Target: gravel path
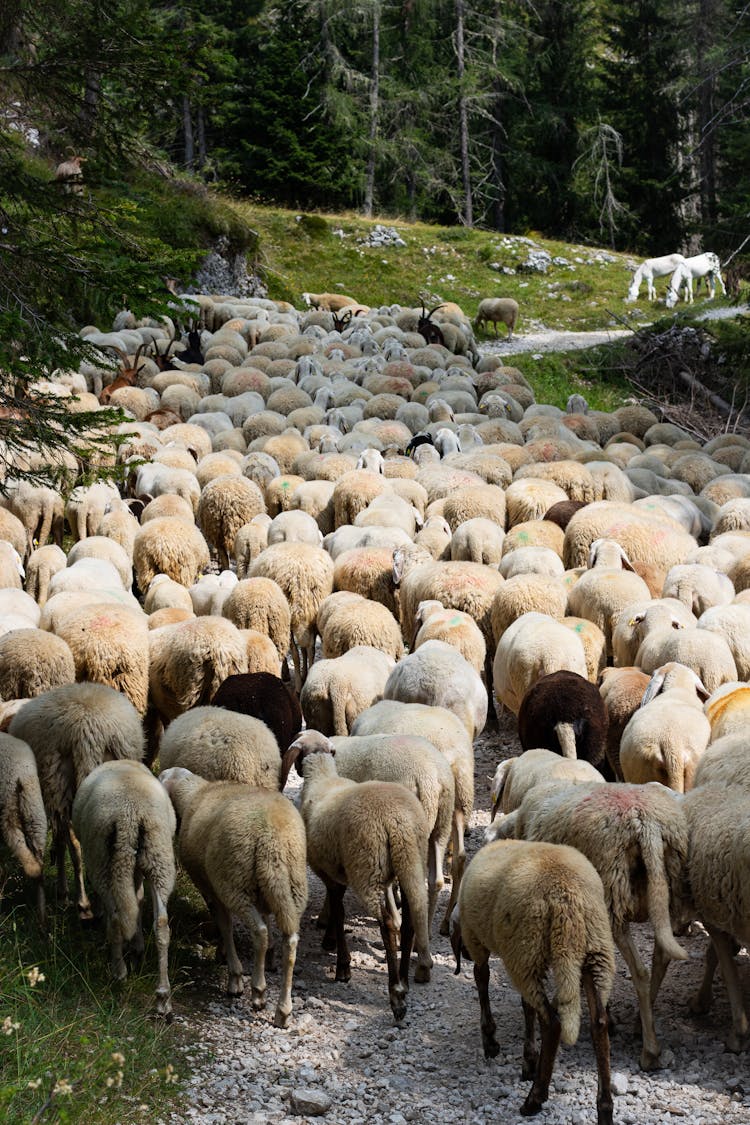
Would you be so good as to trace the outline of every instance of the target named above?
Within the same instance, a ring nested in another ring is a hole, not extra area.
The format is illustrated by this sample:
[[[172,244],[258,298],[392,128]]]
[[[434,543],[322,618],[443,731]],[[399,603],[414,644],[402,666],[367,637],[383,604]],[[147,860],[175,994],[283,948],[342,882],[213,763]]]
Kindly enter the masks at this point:
[[[609,343],[634,335],[631,329],[618,329],[578,332],[544,329],[515,336],[511,340],[504,339],[483,341],[479,349],[482,354],[514,355],[524,353],[539,353],[578,350]]]
[[[277,974],[269,974],[269,1009],[254,1015],[247,996],[232,1002],[224,996],[225,971],[208,959],[179,995],[180,1026],[188,1045],[175,1069],[189,1075],[186,1108],[168,1118],[169,1125],[193,1122],[197,1125],[291,1125],[313,1119],[313,1109],[331,1123],[382,1125],[465,1123],[469,1125],[501,1125],[522,1120],[518,1111],[529,1086],[520,1077],[523,1024],[520,1002],[497,959],[493,959],[490,992],[502,1052],[496,1059],[485,1061],[481,1047],[478,1003],[470,963],[457,978],[447,937],[433,936],[434,971],[429,985],[411,985],[406,1019],[396,1027],[388,1005],[384,956],[376,924],[358,913],[356,901],[348,894],[346,907],[352,957],[352,981],[348,984],[333,983],[333,955],[323,952],[314,921],[323,899],[322,885],[311,875],[311,903],[303,921],[294,986],[294,1008],[287,1032],[271,1025],[278,987]],[[613,1002],[612,1062],[616,1124],[649,1125],[681,1120],[694,1125],[745,1125],[750,1119],[750,1085],[744,1057],[724,1053],[722,1036],[730,1018],[722,984],[718,982],[712,1015],[698,1019],[687,1012],[686,999],[699,983],[705,938],[699,934],[683,939],[691,960],[671,965],[655,1012],[668,1067],[651,1075],[639,1071],[634,993],[619,955]],[[585,1015],[578,1045],[559,1051],[549,1102],[538,1119],[548,1125],[579,1125],[595,1121],[596,1073]],[[470,854],[481,844],[481,828],[489,822],[489,778],[498,760],[519,752],[513,717],[506,717],[498,729],[485,733],[476,743],[476,808],[467,845]],[[635,926],[645,951],[649,949],[649,928]],[[249,940],[240,941],[240,955],[250,958]]]

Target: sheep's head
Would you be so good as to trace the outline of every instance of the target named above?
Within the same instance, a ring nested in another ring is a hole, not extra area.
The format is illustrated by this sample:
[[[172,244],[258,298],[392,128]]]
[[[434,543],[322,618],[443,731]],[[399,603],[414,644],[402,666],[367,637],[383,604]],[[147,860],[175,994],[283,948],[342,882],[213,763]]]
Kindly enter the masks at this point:
[[[699,701],[705,702],[710,696],[710,692],[706,688],[697,674],[690,668],[678,662],[671,661],[654,671],[652,678],[644,694],[640,707],[644,707],[662,692],[667,692],[671,690],[680,690],[684,692],[694,691]]]
[[[167,791],[179,821],[183,818],[185,812],[197,791],[209,782],[184,767],[170,767],[160,773],[158,779]]]
[[[284,789],[292,765],[294,765],[298,775],[303,776],[303,768],[305,759],[313,754],[328,754],[333,758],[335,754],[335,748],[329,739],[321,733],[315,730],[308,730],[300,732],[290,744],[282,758],[281,774],[279,788]]]

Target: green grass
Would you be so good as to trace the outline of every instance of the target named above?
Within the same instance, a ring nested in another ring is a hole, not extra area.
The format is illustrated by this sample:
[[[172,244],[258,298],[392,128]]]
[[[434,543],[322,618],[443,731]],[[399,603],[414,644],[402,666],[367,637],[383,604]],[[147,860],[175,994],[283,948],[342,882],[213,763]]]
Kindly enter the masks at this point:
[[[130,976],[121,986],[111,980],[105,933],[101,926],[81,926],[74,908],[56,909],[50,886],[49,933],[41,932],[30,898],[19,877],[11,876],[5,884],[0,926],[0,1120],[27,1125],[38,1122],[85,1122],[89,1125],[149,1122],[179,1106],[184,1077],[181,1051],[186,1035],[181,1023],[168,1024],[152,1017],[156,972],[156,951],[150,932],[146,937],[146,951],[141,965],[129,964]],[[185,905],[184,897],[169,907],[174,934],[169,956],[174,1009],[181,1010],[181,991],[192,978],[192,948],[186,931],[180,938],[180,904]],[[193,929],[195,917],[191,906],[189,926]]]

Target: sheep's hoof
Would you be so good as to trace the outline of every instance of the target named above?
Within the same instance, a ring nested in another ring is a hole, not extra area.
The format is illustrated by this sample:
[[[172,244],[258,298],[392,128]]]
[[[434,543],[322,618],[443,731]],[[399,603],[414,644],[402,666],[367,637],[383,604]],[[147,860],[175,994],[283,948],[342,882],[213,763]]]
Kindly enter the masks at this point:
[[[236,998],[242,995],[244,991],[244,983],[241,976],[234,978],[230,977],[227,987],[227,995],[232,998]]]
[[[350,981],[351,977],[351,970],[349,966],[336,969],[335,981],[346,983]]]
[[[610,1105],[597,1107],[597,1125],[613,1125],[613,1107]]]
[[[275,1027],[282,1029],[286,1029],[290,1013],[282,1011],[278,1007],[275,1013],[273,1022]]]
[[[485,1058],[496,1058],[500,1050],[499,1044],[494,1037],[487,1037],[483,1042],[483,1049]]]
[[[520,1108],[520,1114],[523,1116],[530,1116],[538,1114],[541,1111],[543,1103],[540,1101],[530,1093]]]
[[[660,1052],[655,1053],[643,1048],[640,1055],[639,1064],[640,1068],[645,1071],[652,1071],[660,1069],[662,1065],[660,1060],[661,1058]]]
[[[449,936],[450,931],[449,924],[449,920],[447,916],[441,923],[439,928],[439,932],[441,936]]]
[[[426,965],[417,964],[414,974],[414,979],[415,983],[426,983],[430,981],[431,971],[431,967]]]
[[[688,1009],[692,1014],[699,1015],[705,1015],[709,1013],[712,999],[711,995],[705,996],[699,991],[692,997],[688,1000]]]
[[[406,1011],[406,997],[404,993],[399,991],[393,990],[390,994],[390,1002],[395,1022],[400,1022],[405,1017]]]
[[[266,1005],[265,990],[252,989],[251,1003],[253,1010],[260,1011],[264,1009]]]
[[[328,952],[334,952],[337,947],[337,943],[335,935],[330,938],[327,933],[322,940],[321,945],[324,950]]]

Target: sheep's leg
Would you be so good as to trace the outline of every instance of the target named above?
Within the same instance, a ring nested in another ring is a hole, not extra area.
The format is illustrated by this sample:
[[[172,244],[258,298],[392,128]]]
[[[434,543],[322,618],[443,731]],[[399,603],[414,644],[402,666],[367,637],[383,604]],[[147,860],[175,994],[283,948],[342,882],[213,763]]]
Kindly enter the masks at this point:
[[[525,1031],[524,1035],[523,1056],[521,1076],[523,1080],[533,1080],[538,1066],[538,1053],[535,1030],[536,1018],[536,1009],[526,1001],[522,999]]]
[[[228,973],[227,994],[234,997],[240,996],[244,991],[242,964],[237,953],[234,941],[232,919],[230,913],[223,904],[216,901],[212,904],[214,917],[219,930],[226,957]]]
[[[330,883],[328,889],[331,917],[329,928],[336,934],[336,945],[337,959],[335,981],[347,982],[351,979],[350,958],[345,932],[345,919],[343,901],[346,888],[342,884]]]
[[[55,834],[54,847],[56,871],[56,882],[58,903],[63,906],[67,904],[68,894],[66,867],[66,841],[63,832],[59,832]]]
[[[743,1041],[748,1033],[748,1022],[743,1003],[742,992],[735,961],[733,956],[732,939],[728,934],[714,927],[706,926],[715,949],[718,962],[727,991],[732,1018],[732,1029],[726,1040],[726,1049],[736,1053],[743,1049]]]
[[[713,980],[718,963],[717,953],[713,941],[709,941],[704,958],[704,975],[698,991],[689,1002],[689,1010],[695,1014],[707,1014],[711,1008],[712,1000],[712,990]]]
[[[489,950],[483,949],[480,957],[474,961],[474,976],[480,1003],[480,1023],[483,1049],[486,1058],[493,1058],[497,1056],[500,1048],[495,1035],[496,1031],[496,1025],[492,1015],[489,999],[489,981],[490,977],[489,962]]]
[[[522,1116],[529,1116],[538,1113],[549,1096],[549,1086],[555,1059],[560,1041],[561,1027],[558,1015],[545,998],[544,1013],[539,1012],[541,1043],[537,1068],[532,1087],[520,1110]]]
[[[655,942],[653,953],[650,980],[650,1003],[653,1010],[661,986],[672,958],[665,954],[661,946]]]
[[[117,981],[122,981],[126,979],[128,974],[123,952],[124,943],[122,931],[119,920],[115,917],[109,917],[107,928],[107,939],[110,946],[110,963],[112,976]]]
[[[400,952],[399,977],[406,992],[409,987],[409,965],[414,942],[414,928],[410,905],[407,896],[402,894],[402,904],[400,934]],[[396,925],[395,917],[391,911],[389,902],[388,910]]]
[[[453,822],[451,840],[452,858],[451,881],[451,890],[449,902],[439,930],[441,935],[449,935],[450,917],[456,903],[461,879],[465,865],[464,824],[463,814],[455,810]]]
[[[168,957],[170,938],[170,932],[166,904],[156,888],[152,886],[151,891],[154,922],[153,925],[158,958],[158,976],[156,992],[156,1013],[169,1021],[172,1015],[170,982],[168,976]]]
[[[659,1068],[660,1049],[655,1030],[652,1007],[650,1001],[650,985],[649,974],[639,957],[626,923],[620,930],[613,932],[615,942],[623,957],[629,970],[638,1001],[642,1032],[643,1045],[639,1062],[642,1069],[647,1071]]]
[[[296,957],[299,936],[296,932],[289,935],[283,935],[281,958],[282,963],[279,998],[274,1018],[274,1025],[279,1028],[285,1028],[292,1009],[292,989],[293,973]]]
[[[254,953],[251,981],[251,1002],[254,1010],[262,1010],[265,1006],[266,983],[265,972],[265,961],[268,948],[268,928],[265,921],[256,907],[252,904],[248,904],[245,920],[251,931]]]
[[[143,876],[137,872],[135,878],[135,889],[138,906],[138,913],[135,933],[132,942],[132,949],[138,958],[142,958],[145,952],[145,944],[142,926],[143,906],[144,901]],[[156,919],[156,913],[154,910],[154,916]]]
[[[597,1088],[597,1125],[613,1125],[613,1102],[611,1088],[610,1049],[607,1012],[596,986],[590,968],[584,968],[582,975],[590,1016],[591,1037],[597,1064],[598,1083]]]
[[[75,883],[77,890],[77,905],[81,921],[87,921],[93,919],[93,914],[90,901],[85,890],[81,849],[80,844],[73,830],[72,824],[68,828],[68,846],[74,872]],[[64,857],[63,859],[63,871],[64,869]]]
[[[296,642],[292,639],[290,646],[293,663],[294,671],[295,689],[298,695],[301,691],[303,679],[300,663],[300,654]]]
[[[379,924],[387,961],[389,998],[394,1018],[397,1022],[403,1019],[406,1013],[406,990],[399,975],[398,956],[398,938],[396,922],[389,908],[388,895],[384,888],[381,896]],[[402,907],[404,913],[408,911],[405,895]]]
[[[437,839],[431,838],[428,845],[428,933],[431,933],[438,897],[444,885],[443,865],[444,859],[444,850]]]

